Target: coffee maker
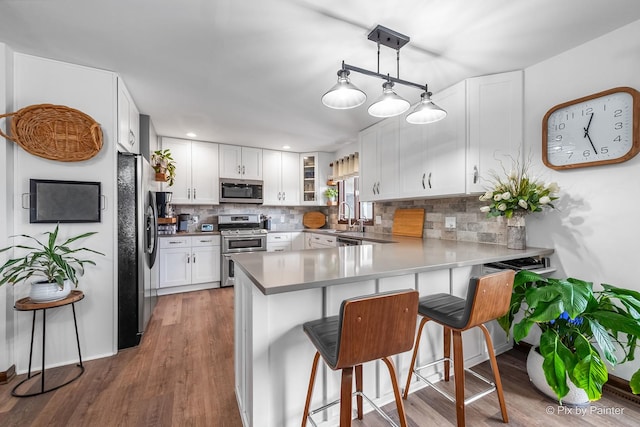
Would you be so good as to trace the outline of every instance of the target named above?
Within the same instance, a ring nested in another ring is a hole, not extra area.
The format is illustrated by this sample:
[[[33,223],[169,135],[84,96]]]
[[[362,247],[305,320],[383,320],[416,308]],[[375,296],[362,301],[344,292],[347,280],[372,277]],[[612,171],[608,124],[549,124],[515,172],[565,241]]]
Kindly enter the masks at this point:
[[[158,218],[165,218],[169,217],[170,209],[170,204],[172,196],[172,192],[156,192],[156,201],[158,214]]]

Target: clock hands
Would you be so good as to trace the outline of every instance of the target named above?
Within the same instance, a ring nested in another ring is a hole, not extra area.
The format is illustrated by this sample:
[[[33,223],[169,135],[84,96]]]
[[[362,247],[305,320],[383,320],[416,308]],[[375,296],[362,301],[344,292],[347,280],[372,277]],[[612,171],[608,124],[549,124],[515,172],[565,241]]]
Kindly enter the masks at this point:
[[[594,113],[591,113],[591,116],[587,125],[588,126],[583,128],[584,132],[584,136],[583,137],[588,139],[590,143],[594,150],[594,152],[597,156],[598,153],[593,142],[592,141],[588,132],[594,115]]]

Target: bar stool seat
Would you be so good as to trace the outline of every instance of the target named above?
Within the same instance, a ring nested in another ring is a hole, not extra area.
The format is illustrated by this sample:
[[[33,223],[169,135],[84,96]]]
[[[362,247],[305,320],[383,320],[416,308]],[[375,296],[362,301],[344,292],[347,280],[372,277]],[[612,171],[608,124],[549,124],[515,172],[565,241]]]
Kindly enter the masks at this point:
[[[508,424],[508,417],[497,363],[490,334],[484,323],[501,317],[509,310],[515,272],[510,269],[470,280],[466,299],[443,293],[425,296],[419,300],[418,313],[422,318],[416,339],[411,365],[403,397],[407,398],[411,382],[412,374],[456,404],[457,427],[465,426],[465,405],[496,391],[501,409],[503,421]],[[478,326],[482,330],[486,343],[495,383],[464,367],[464,361],[461,332]],[[420,341],[425,324],[432,320],[442,325],[444,329],[444,357],[419,367],[415,367]],[[419,373],[422,369],[444,362],[444,380],[449,381],[451,356],[451,336],[453,334],[455,386],[455,398]],[[464,374],[465,370],[490,386],[485,390],[465,399],[465,385]]]
[[[363,398],[392,425],[397,425],[362,392],[362,363],[380,359],[387,365],[393,387],[399,419],[402,427],[407,425],[403,404],[393,363],[389,357],[412,349],[415,330],[418,305],[418,292],[413,290],[396,292],[382,293],[349,299],[342,302],[339,315],[307,322],[303,325],[303,329],[317,350],[313,361],[308,390],[302,421],[302,427],[306,426],[307,421],[316,426],[312,416],[340,402],[340,427],[351,427],[353,394],[357,397],[357,419],[363,419]],[[310,411],[310,404],[320,355],[332,370],[342,370],[340,399],[314,410]],[[352,394],[353,372],[355,367],[356,391]]]

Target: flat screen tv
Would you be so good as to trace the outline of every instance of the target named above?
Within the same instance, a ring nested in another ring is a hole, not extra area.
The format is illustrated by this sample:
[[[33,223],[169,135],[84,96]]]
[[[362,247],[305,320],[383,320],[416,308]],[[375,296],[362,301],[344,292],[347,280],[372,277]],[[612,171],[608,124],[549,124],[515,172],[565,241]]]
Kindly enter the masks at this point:
[[[68,181],[35,179],[30,179],[30,223],[76,223],[101,222],[101,182]]]

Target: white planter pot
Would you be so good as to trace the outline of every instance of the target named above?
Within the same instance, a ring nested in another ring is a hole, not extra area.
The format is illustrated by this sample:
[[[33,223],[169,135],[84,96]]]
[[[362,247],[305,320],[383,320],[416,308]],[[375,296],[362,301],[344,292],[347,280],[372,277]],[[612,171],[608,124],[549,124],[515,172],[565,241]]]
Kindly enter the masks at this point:
[[[546,395],[557,402],[557,396],[548,384],[546,380],[542,366],[544,359],[541,354],[536,351],[537,347],[532,347],[527,358],[527,370],[531,383],[542,393]],[[569,393],[558,403],[568,406],[585,406],[589,405],[589,400],[586,393],[583,389],[576,387],[567,377],[567,384],[569,388]]]
[[[29,296],[33,302],[42,303],[61,300],[67,297],[70,293],[72,288],[72,284],[69,280],[65,280],[63,288],[60,288],[56,282],[51,283],[44,281],[31,283],[31,288]]]

